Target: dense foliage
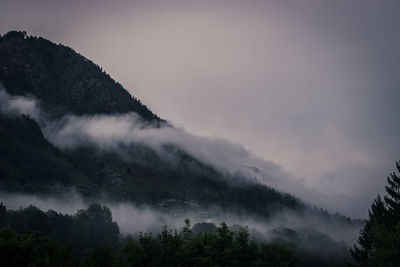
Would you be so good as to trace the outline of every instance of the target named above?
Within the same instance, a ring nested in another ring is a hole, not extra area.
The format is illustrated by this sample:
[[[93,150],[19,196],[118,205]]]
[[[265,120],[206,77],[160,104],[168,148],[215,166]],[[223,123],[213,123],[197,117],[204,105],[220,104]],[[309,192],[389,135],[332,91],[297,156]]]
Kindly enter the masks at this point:
[[[8,226],[6,226],[0,230],[0,266],[20,266],[22,267],[27,266],[74,266],[76,263],[68,249],[40,236],[36,233],[18,234]]]
[[[358,245],[355,245],[351,250],[352,255],[356,261],[358,266],[400,266],[400,179],[399,175],[394,172],[393,171],[387,179],[388,184],[385,188],[387,193],[383,199],[378,195],[378,196],[373,203],[369,212],[369,217],[360,233],[358,240]],[[400,161],[395,164],[399,173],[400,171]]]
[[[249,234],[247,228],[241,228],[236,233],[230,230],[224,222],[216,230],[216,232],[206,232],[202,234],[193,235],[190,226],[189,221],[186,221],[186,225],[181,232],[171,231],[166,228],[159,234],[154,237],[150,234],[139,234],[138,239],[130,241],[123,250],[126,254],[128,263],[133,266],[222,266],[294,266],[297,261],[292,251],[283,245],[275,243],[268,244],[254,241],[249,239]]]
[[[27,230],[37,232],[44,236],[48,237],[52,240],[57,241],[71,248],[72,253],[78,258],[82,257],[91,249],[101,245],[106,245],[115,246],[119,240],[119,227],[112,219],[110,210],[106,207],[96,204],[92,204],[88,209],[79,211],[74,215],[61,214],[52,210],[44,212],[33,206],[18,210],[6,210],[5,206],[0,205],[0,228],[8,225],[19,233],[23,233]]]

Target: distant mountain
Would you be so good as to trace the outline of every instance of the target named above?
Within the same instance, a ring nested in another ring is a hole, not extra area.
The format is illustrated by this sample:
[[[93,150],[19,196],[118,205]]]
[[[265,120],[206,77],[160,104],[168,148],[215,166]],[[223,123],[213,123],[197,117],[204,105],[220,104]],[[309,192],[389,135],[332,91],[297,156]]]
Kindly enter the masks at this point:
[[[70,48],[62,45],[57,45],[45,39],[27,36],[25,32],[11,31],[0,38],[0,79],[10,94],[17,95],[32,94],[42,101],[47,108],[58,114],[68,113],[83,114],[108,114],[134,112],[138,114],[145,120],[151,122],[161,122],[162,120],[152,112],[136,98],[132,97],[120,84],[116,82],[98,66]]]

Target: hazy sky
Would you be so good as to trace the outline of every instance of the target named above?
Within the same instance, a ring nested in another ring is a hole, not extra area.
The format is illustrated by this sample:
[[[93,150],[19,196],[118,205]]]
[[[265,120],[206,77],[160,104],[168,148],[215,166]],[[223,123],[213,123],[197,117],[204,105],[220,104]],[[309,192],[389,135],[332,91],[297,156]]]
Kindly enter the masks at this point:
[[[400,92],[400,0],[382,0],[236,1],[82,1],[0,0],[0,32],[4,33],[11,29],[26,30],[28,34],[40,36],[69,46],[101,66],[116,80],[160,116],[193,133],[227,139],[242,144],[256,155],[279,164],[308,186],[325,192],[357,197],[343,212],[355,216],[365,215],[372,199],[383,190],[388,173],[394,170],[394,162],[400,159],[400,124],[398,119]]]

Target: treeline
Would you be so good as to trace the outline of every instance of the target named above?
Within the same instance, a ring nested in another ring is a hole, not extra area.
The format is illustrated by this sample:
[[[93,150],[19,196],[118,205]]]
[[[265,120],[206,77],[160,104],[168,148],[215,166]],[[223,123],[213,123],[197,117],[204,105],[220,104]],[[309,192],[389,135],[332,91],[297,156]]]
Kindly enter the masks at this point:
[[[123,248],[127,256],[127,261],[134,266],[243,266],[295,266],[297,262],[294,252],[284,245],[276,243],[267,243],[250,240],[247,228],[241,228],[236,232],[231,231],[225,223],[221,223],[215,232],[206,232],[193,235],[189,220],[186,220],[186,225],[180,232],[169,230],[166,228],[159,234],[155,236],[148,234],[139,234],[138,238],[130,242]]]
[[[14,210],[7,210],[5,206],[0,204],[0,262],[4,266],[246,266],[296,266],[297,260],[293,251],[283,244],[255,241],[250,238],[248,229],[241,227],[236,231],[230,230],[224,222],[213,231],[206,231],[193,233],[189,220],[185,221],[185,227],[180,231],[164,228],[159,234],[145,233],[140,233],[135,237],[120,237],[118,225],[112,219],[111,212],[107,207],[96,204],[91,205],[88,209],[79,211],[74,215],[64,215],[51,210],[46,213],[32,206],[24,209]]]

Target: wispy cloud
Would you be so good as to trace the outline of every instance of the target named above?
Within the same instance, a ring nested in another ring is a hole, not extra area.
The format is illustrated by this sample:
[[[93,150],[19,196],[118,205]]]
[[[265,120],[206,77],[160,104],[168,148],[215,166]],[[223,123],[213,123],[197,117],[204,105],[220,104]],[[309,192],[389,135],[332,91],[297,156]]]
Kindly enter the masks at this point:
[[[0,82],[0,113],[10,116],[16,116],[24,114],[28,115],[37,120],[41,119],[41,111],[38,102],[34,97],[24,96],[13,96],[8,94],[2,84]]]

